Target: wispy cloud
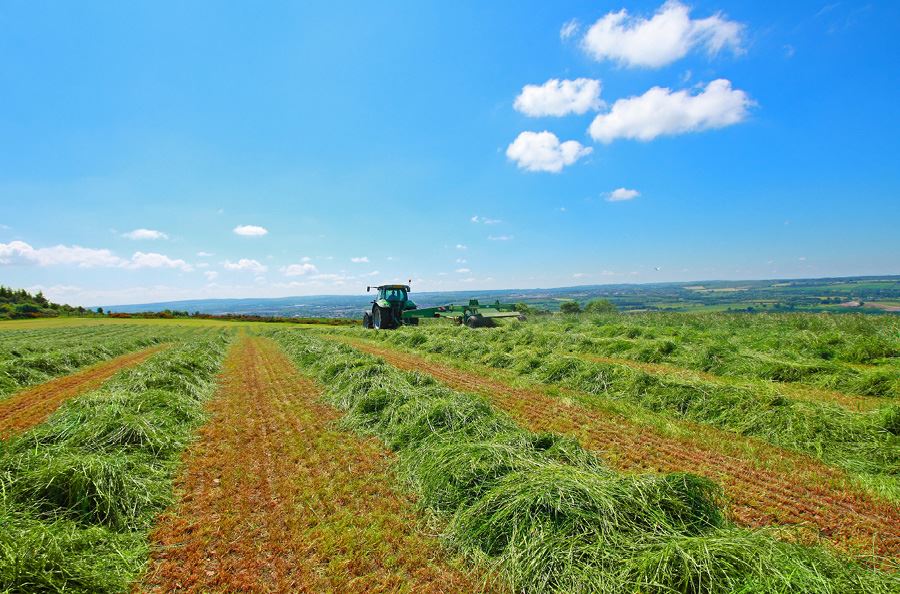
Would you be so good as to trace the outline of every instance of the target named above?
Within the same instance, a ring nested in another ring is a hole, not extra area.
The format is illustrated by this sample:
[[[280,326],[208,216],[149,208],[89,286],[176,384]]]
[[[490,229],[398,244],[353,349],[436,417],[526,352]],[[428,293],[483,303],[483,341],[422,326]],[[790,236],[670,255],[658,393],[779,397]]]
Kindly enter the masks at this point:
[[[352,257],[351,260],[352,263],[369,263],[369,259],[366,255],[361,257]]]
[[[475,215],[470,218],[470,221],[477,224],[482,224],[491,225],[498,224],[502,222],[500,219],[495,219],[487,217],[483,217]]]
[[[561,40],[565,41],[571,38],[577,34],[580,27],[579,23],[577,19],[571,19],[562,25],[560,29],[559,35]]]
[[[501,235],[493,236],[495,235],[490,235],[489,234],[488,239],[492,241],[509,241],[513,239],[513,235]]]
[[[204,251],[200,251],[196,253],[197,258],[198,257],[211,257],[215,255],[216,254]]]

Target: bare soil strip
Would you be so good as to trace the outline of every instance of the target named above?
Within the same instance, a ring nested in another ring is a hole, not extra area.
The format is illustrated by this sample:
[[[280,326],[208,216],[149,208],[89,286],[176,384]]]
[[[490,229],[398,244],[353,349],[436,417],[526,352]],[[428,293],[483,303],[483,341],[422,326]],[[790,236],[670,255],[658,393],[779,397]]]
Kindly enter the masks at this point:
[[[867,411],[883,407],[891,403],[890,399],[849,394],[833,390],[828,390],[794,382],[770,382],[771,386],[787,397],[819,403],[825,402],[835,404],[852,411]],[[656,375],[668,375],[690,380],[695,379],[716,383],[742,385],[753,385],[745,381],[732,381],[722,376],[660,363],[647,363],[621,358],[603,357],[591,355],[579,355],[585,360],[625,366]]]
[[[619,415],[581,405],[566,398],[550,395],[539,390],[518,388],[475,371],[465,371],[415,355],[359,340],[348,340],[354,347],[380,357],[400,369],[427,373],[454,389],[482,394],[532,431],[551,431],[576,437],[584,447],[595,451],[614,467],[625,471],[691,472],[709,477],[722,485],[730,504],[731,517],[738,523],[753,527],[772,525],[802,525],[814,530],[814,534],[853,554],[883,556],[890,563],[900,562],[900,510],[897,506],[852,489],[842,472],[809,457],[708,427],[694,426],[695,436],[689,439],[664,435],[654,427],[638,423]],[[741,440],[751,444],[749,454],[728,445]]]
[[[67,400],[84,393],[97,388],[113,375],[122,370],[139,364],[168,345],[157,345],[146,349],[126,354],[116,358],[96,364],[72,374],[56,378],[47,382],[23,390],[0,402],[0,439],[6,439],[43,422]]]
[[[185,465],[175,484],[180,501],[162,517],[152,536],[155,551],[142,588],[156,592],[474,592],[486,590],[483,585],[446,558],[436,539],[424,533],[412,499],[395,490],[389,455],[374,439],[362,439],[334,425],[340,413],[319,401],[319,389],[299,372],[274,343],[266,339],[241,337],[226,358],[217,394],[208,407],[211,417],[184,458]]]

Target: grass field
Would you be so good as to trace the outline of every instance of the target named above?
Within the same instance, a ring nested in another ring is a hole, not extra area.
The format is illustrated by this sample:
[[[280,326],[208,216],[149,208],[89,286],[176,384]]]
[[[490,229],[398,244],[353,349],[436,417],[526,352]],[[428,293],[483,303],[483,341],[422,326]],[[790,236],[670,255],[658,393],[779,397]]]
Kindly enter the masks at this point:
[[[0,590],[95,592],[155,591],[396,592],[897,592],[900,586],[900,317],[803,315],[651,314],[551,318],[474,331],[435,323],[383,333],[350,328],[189,320],[41,320],[0,323],[0,522]]]

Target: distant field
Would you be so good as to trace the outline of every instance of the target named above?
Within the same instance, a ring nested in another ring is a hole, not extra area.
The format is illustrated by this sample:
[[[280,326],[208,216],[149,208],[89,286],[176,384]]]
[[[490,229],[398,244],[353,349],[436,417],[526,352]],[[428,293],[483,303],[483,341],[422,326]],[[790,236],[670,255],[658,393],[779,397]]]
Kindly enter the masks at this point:
[[[262,578],[268,591],[551,592],[897,592],[900,586],[900,317],[871,315],[690,313],[643,313],[539,317],[475,331],[436,320],[383,333],[354,327],[203,320],[50,319],[0,323],[0,590],[95,592],[148,591],[237,591],[258,589]]]

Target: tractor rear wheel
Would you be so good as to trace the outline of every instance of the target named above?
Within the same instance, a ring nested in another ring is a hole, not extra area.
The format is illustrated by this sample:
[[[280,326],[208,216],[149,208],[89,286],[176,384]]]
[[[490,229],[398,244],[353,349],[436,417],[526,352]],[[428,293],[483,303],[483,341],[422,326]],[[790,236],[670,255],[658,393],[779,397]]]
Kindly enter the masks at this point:
[[[391,321],[391,313],[389,309],[376,306],[374,306],[372,315],[374,328],[380,330],[384,330],[393,328],[393,325]]]
[[[407,325],[411,325],[415,326],[419,325],[419,318],[415,317],[411,317],[409,318],[404,318],[404,324]]]
[[[362,322],[363,327],[366,329],[372,329],[373,327],[372,319],[372,315],[368,312],[364,312]]]

